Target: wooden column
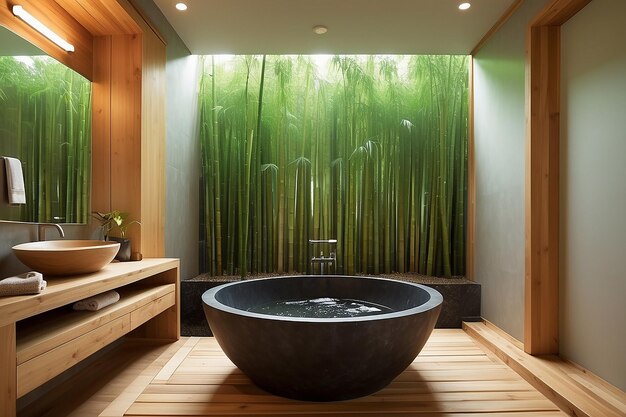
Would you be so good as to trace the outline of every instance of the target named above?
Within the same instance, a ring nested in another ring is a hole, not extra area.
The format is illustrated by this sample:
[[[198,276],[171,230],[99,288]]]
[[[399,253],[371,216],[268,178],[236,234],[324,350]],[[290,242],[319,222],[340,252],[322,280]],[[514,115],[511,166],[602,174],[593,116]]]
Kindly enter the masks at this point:
[[[0,416],[15,417],[16,413],[17,385],[16,356],[16,327],[14,322],[0,327],[0,368],[1,372],[0,385]]]
[[[166,149],[165,137],[166,101],[166,51],[164,41],[146,24],[143,28],[143,63],[142,68],[143,76],[142,99],[141,163],[141,200],[142,238],[141,245],[143,254],[155,257],[161,257],[165,255],[165,205],[166,163],[165,159]],[[163,202],[163,204],[154,204],[155,201]]]
[[[553,0],[530,24],[527,35],[526,89],[527,121],[525,232],[525,300],[524,349],[528,354],[558,354],[559,302],[559,213],[560,105],[560,26],[592,0]]]
[[[526,243],[525,278],[526,282],[525,301],[525,348],[527,352],[545,354],[558,352],[558,324],[559,240],[559,122],[560,27],[547,27],[531,27],[529,37],[529,77],[526,87],[531,90],[528,102],[530,118],[526,155]]]
[[[141,143],[142,127],[141,121],[142,113],[142,35],[123,35],[112,35],[111,76],[111,131],[110,142],[111,146],[110,199],[111,209],[129,213],[129,220],[145,221],[141,216],[141,198],[143,191],[141,187],[142,151]],[[132,224],[127,231],[127,237],[132,240],[132,252],[144,252],[141,243],[144,230],[142,226]],[[153,204],[160,205],[156,199]],[[150,253],[145,256],[155,256]]]

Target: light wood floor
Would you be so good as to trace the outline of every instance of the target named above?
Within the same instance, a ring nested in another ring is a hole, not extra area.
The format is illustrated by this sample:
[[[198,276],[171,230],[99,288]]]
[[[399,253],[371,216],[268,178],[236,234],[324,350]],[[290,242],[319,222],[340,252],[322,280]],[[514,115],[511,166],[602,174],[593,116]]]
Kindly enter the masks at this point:
[[[124,340],[113,345],[85,360],[78,365],[29,394],[18,401],[18,417],[96,417],[133,383],[139,375],[153,364],[158,366],[158,360],[166,361],[184,344],[184,340],[171,344],[140,342],[129,340]]]
[[[398,415],[475,416],[479,415],[500,416],[566,416],[558,408],[498,359],[485,351],[461,330],[435,330],[423,351],[408,369],[386,388],[375,394],[355,400],[330,403],[313,403],[288,400],[265,393],[252,384],[224,355],[213,338],[191,338],[184,340],[175,353],[169,351],[157,364],[147,368],[101,415],[106,417],[121,416],[246,416],[263,415],[270,416],[323,415],[328,417],[339,416],[381,416]],[[93,414],[81,414],[80,417],[91,417]]]

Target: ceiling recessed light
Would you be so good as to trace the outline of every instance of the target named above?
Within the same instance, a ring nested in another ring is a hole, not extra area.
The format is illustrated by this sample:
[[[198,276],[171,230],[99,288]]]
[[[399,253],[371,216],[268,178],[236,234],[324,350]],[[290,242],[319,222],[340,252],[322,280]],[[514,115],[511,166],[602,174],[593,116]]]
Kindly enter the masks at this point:
[[[326,26],[322,25],[317,25],[313,27],[313,32],[319,35],[321,35],[327,33],[328,29]]]
[[[461,10],[466,10],[470,8],[471,6],[472,5],[468,2],[464,2],[460,4],[459,4],[458,8]]]
[[[175,5],[175,6],[177,10],[183,11],[187,10],[188,7],[187,6],[185,3],[180,2]]]

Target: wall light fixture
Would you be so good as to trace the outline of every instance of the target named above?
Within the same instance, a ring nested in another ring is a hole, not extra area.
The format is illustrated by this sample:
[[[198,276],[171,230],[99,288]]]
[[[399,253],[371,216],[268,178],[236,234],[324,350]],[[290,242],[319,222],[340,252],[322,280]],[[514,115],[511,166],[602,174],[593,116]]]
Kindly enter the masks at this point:
[[[20,18],[25,22],[35,29],[50,40],[63,49],[68,52],[74,52],[75,50],[74,46],[62,38],[34,17],[29,13],[20,5],[14,5],[12,9],[14,15]]]

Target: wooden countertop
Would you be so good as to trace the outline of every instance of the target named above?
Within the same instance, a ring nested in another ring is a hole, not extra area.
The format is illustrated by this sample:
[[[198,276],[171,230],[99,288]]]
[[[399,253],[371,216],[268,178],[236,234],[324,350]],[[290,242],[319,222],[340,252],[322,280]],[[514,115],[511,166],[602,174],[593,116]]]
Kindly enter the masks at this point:
[[[0,297],[0,327],[85,298],[96,294],[123,286],[171,269],[179,267],[179,260],[174,258],[151,258],[142,260],[143,261],[111,263],[98,272],[73,276],[43,277],[47,282],[47,287],[41,294],[4,297]]]

